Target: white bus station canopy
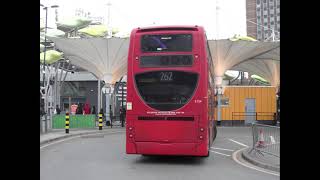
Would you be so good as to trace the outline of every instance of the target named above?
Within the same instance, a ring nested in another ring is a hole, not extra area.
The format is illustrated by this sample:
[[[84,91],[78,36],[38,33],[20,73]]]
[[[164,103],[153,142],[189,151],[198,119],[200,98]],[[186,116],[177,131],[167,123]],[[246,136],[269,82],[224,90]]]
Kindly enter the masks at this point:
[[[94,74],[97,78],[103,80],[108,84],[114,84],[121,77],[126,74],[127,70],[127,58],[129,42],[129,38],[53,38],[52,36],[51,40],[55,43],[56,47],[64,52],[64,56],[71,61],[71,63],[87,70]]]
[[[259,75],[268,80],[273,85],[279,85],[280,81],[280,42],[271,42],[249,41],[241,40],[233,41],[226,39],[222,40],[208,40],[210,52],[212,56],[213,66],[211,69],[217,78],[215,83],[218,84],[222,83],[222,77],[227,70],[238,70],[245,71]],[[75,38],[71,39],[65,38],[57,38],[51,37],[50,39],[55,43],[56,47],[64,52],[64,56],[71,61],[71,63],[87,70],[94,74],[98,79],[102,79],[107,83],[113,84],[127,73],[127,57],[129,45],[129,38]]]
[[[232,41],[225,39],[227,40],[209,40],[208,42],[211,55],[212,55],[213,65],[211,68],[217,78],[216,80],[216,84],[221,84],[223,75],[228,70],[237,70],[246,71],[250,73],[254,73],[263,77],[270,81],[271,85],[277,85],[280,80],[280,42],[271,42],[249,41],[240,40],[236,41]]]

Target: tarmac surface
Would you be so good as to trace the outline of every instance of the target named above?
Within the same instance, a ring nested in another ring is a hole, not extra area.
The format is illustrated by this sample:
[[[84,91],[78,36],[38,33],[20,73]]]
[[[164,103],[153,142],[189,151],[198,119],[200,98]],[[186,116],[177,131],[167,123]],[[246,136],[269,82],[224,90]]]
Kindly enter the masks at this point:
[[[128,155],[125,152],[125,136],[124,129],[117,128],[109,129],[104,129],[103,133],[95,134],[84,134],[79,137],[75,135],[80,132],[70,131],[74,136],[68,139],[61,139],[55,142],[48,141],[40,146],[40,176],[42,180],[70,180],[75,179],[79,180],[122,179],[144,180],[157,179],[179,179],[183,180],[200,179],[233,180],[265,180],[280,179],[279,175],[274,174],[258,169],[248,168],[250,162],[245,166],[234,160],[233,157],[238,157],[240,162],[245,163],[241,158],[241,154],[239,150],[251,147],[252,139],[250,127],[219,127],[217,137],[211,149],[210,157],[206,158],[198,157],[182,157],[154,156]],[[64,131],[57,131],[55,137],[63,137]],[[44,134],[41,141],[44,142]],[[90,132],[98,131],[96,130]]]

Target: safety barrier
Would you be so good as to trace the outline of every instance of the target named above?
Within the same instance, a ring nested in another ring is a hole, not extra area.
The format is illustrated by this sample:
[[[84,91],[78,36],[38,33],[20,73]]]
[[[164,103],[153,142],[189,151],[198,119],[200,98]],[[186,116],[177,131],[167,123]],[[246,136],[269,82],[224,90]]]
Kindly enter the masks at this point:
[[[81,128],[85,129],[92,128],[96,128],[95,122],[96,118],[96,115],[70,115],[69,113],[69,129],[76,128]],[[66,114],[62,114],[58,115],[54,115],[52,118],[52,128],[55,129],[65,129],[66,123]]]
[[[272,112],[232,112],[232,122],[235,121],[239,121],[239,120],[244,122],[246,119],[250,119],[255,121],[258,122],[268,122],[269,125],[276,125],[276,124],[278,117],[276,113]]]
[[[102,119],[102,127],[109,126],[112,128],[113,126],[117,126],[124,127],[125,125],[125,114],[124,116],[120,115],[114,115],[107,113],[109,114],[103,114]],[[96,126],[99,126],[99,121],[96,121]]]
[[[253,150],[263,155],[263,153],[269,154],[280,158],[280,127],[274,126],[265,125],[254,123],[253,122],[252,127],[253,143],[252,148],[249,152],[250,154]]]

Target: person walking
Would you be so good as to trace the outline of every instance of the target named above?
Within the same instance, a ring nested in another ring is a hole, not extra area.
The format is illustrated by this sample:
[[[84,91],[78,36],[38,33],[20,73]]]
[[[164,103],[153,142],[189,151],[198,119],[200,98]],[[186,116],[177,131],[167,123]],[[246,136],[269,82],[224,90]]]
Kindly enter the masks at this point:
[[[89,102],[86,102],[83,109],[84,109],[84,114],[90,114],[90,107],[88,103]]]
[[[78,109],[78,105],[76,104],[72,104],[70,108],[71,114],[74,115],[76,114]]]
[[[91,114],[96,114],[96,111],[95,106],[93,106],[91,112]]]
[[[83,111],[82,104],[79,104],[77,107],[76,114],[83,114]]]
[[[61,112],[61,110],[57,104],[56,106],[55,113],[53,113],[59,115]]]

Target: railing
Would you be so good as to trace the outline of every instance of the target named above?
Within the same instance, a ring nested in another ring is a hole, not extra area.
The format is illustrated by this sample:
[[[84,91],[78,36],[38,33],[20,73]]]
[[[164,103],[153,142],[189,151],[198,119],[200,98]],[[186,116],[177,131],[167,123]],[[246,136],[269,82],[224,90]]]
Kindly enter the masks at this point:
[[[104,114],[103,117],[103,126],[110,126],[112,128],[114,126],[118,126],[123,127],[125,126],[125,122],[126,116],[124,115],[116,115],[108,114]],[[96,122],[96,126],[98,126],[98,119]]]
[[[249,153],[253,151],[255,151],[261,154],[262,156],[264,152],[265,153],[280,158],[280,127],[274,126],[265,125],[253,123],[252,126],[253,143],[252,148]]]
[[[70,129],[77,128],[96,128],[99,126],[99,122],[98,113],[97,115],[93,114],[88,114],[90,115],[70,115]],[[110,116],[110,114],[104,114],[102,117],[102,123],[103,127],[110,127],[117,126],[124,127],[125,125],[125,114],[124,116],[118,115],[114,115]],[[64,129],[65,127],[65,114],[61,114],[59,115],[55,115],[53,116],[52,127],[54,129]]]
[[[271,124],[275,125],[278,117],[276,113],[272,112],[232,112],[232,121],[241,120],[241,121],[245,121],[247,119],[251,119],[253,121],[261,121],[266,120],[274,122]]]
[[[72,115],[68,116],[70,117],[69,122],[70,120],[70,128],[95,128],[95,121],[96,117],[97,116],[89,114],[91,115]],[[59,114],[61,115],[54,115],[53,117],[52,124],[52,128],[55,129],[64,129],[65,127],[66,118],[64,117],[67,115],[63,114]]]

